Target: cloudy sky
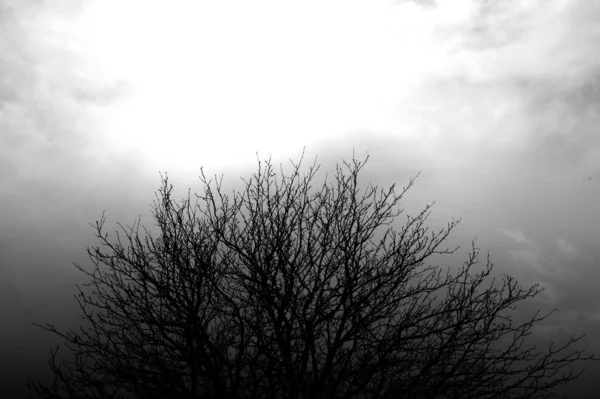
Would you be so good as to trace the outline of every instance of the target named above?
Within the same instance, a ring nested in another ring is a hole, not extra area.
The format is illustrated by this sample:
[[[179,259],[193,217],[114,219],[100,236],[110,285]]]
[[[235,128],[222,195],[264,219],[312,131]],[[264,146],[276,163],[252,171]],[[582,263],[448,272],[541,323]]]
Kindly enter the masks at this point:
[[[0,0],[0,382],[17,393],[26,375],[42,376],[49,348],[61,341],[29,324],[51,322],[60,328],[74,328],[79,310],[72,296],[82,279],[71,263],[89,265],[85,248],[96,244],[90,225],[106,210],[109,227],[118,222],[130,224],[141,213],[143,225],[151,226],[149,207],[160,184],[159,172],[168,172],[179,194],[202,189],[198,177],[201,165],[209,175],[224,174],[232,188],[256,169],[256,153],[277,163],[298,158],[304,145],[310,162],[317,154],[326,172],[338,160],[371,154],[362,180],[385,186],[395,182],[402,186],[421,171],[405,202],[407,211],[416,211],[436,200],[430,224],[441,227],[453,217],[463,219],[448,245],[460,244],[467,248],[474,237],[484,253],[489,251],[498,271],[512,273],[525,284],[540,283],[547,288],[534,305],[544,309],[560,308],[538,332],[539,339],[557,339],[588,332],[580,347],[600,353],[600,302],[598,298],[600,245],[600,2],[595,0],[415,1],[371,0],[221,0],[102,0],[70,1]],[[600,392],[599,365],[589,364],[588,372],[569,390],[575,399]],[[459,265],[465,260],[463,251],[446,262]]]

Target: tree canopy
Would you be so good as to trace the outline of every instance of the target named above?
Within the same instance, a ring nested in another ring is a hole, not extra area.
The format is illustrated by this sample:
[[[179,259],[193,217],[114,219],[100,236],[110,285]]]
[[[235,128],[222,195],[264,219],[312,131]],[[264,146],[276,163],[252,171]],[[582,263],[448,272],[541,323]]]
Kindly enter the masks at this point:
[[[89,278],[76,295],[85,323],[78,331],[59,332],[51,323],[41,327],[62,337],[73,359],[59,360],[54,349],[49,364],[55,377],[52,384],[29,381],[28,387],[41,398],[511,398],[541,398],[550,396],[554,387],[572,381],[582,373],[567,368],[575,362],[597,359],[578,350],[567,351],[581,336],[542,351],[526,343],[533,326],[553,313],[536,314],[522,324],[512,321],[516,304],[536,296],[543,289],[536,285],[525,289],[509,274],[500,281],[490,276],[493,266],[488,257],[482,268],[474,241],[468,258],[460,269],[428,264],[433,254],[447,255],[456,251],[440,247],[459,221],[453,220],[441,231],[431,231],[425,226],[431,205],[396,229],[393,223],[402,212],[400,201],[414,183],[414,178],[402,189],[359,188],[359,173],[368,160],[338,163],[333,180],[326,179],[318,191],[311,188],[319,168],[315,162],[303,175],[300,161],[287,176],[281,167],[279,177],[270,160],[258,163],[258,172],[245,182],[245,189],[230,196],[222,190],[222,180],[208,180],[202,170],[203,193],[176,201],[166,174],[152,211],[160,235],[154,237],[138,220],[131,226],[121,226],[114,243],[104,231],[105,215],[92,226],[102,246],[87,248],[94,268],[76,267]]]

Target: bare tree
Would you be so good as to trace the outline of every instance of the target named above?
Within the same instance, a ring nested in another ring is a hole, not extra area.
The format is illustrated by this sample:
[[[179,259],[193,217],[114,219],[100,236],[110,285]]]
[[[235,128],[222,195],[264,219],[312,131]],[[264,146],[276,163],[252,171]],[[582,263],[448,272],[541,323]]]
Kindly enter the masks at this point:
[[[402,212],[398,204],[415,179],[397,195],[394,186],[382,191],[371,185],[361,193],[357,178],[365,163],[355,159],[336,166],[335,180],[313,192],[311,182],[319,168],[314,163],[306,175],[300,173],[301,162],[293,165],[293,172],[278,179],[270,161],[258,164],[258,171],[232,199],[222,192],[222,179],[214,184],[201,174],[205,192],[192,203],[190,193],[180,202],[172,200],[172,187],[165,176],[152,212],[161,234],[155,239],[147,229],[140,235],[140,220],[126,228],[119,224],[127,239],[125,247],[117,230],[117,243],[111,243],[103,229],[105,218],[93,225],[103,247],[87,248],[95,269],[89,271],[74,265],[91,279],[76,295],[86,323],[79,331],[59,332],[53,325],[39,326],[64,338],[75,359],[58,361],[55,349],[49,362],[56,380],[50,385],[28,381],[29,388],[43,398],[546,398],[555,386],[572,381],[582,373],[563,370],[576,361],[597,359],[580,351],[563,354],[579,337],[541,352],[524,344],[534,324],[550,316],[537,313],[525,323],[515,323],[511,317],[517,303],[536,296],[542,290],[536,285],[525,290],[508,274],[499,283],[489,275],[493,266],[487,258],[486,266],[477,271],[478,249],[474,246],[463,268],[453,270],[425,264],[433,254],[449,254],[457,250],[439,249],[458,221],[435,233],[425,227],[431,204],[397,231],[390,225]]]

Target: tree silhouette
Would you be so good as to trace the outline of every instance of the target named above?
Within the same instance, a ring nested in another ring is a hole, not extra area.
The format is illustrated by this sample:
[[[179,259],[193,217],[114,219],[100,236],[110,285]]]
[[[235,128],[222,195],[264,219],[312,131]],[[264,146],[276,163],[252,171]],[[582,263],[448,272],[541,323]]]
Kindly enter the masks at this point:
[[[455,249],[438,249],[459,221],[453,221],[436,233],[425,227],[431,204],[397,231],[390,225],[402,212],[398,204],[415,179],[397,195],[393,184],[387,191],[370,186],[361,193],[357,178],[368,157],[362,162],[354,160],[336,166],[335,182],[325,181],[318,192],[310,186],[318,169],[315,162],[305,175],[300,173],[301,159],[290,175],[278,179],[270,160],[258,165],[258,171],[232,199],[222,192],[222,179],[214,184],[201,173],[204,191],[193,204],[189,195],[178,203],[171,198],[173,189],[165,175],[152,210],[160,232],[156,238],[146,229],[140,234],[140,218],[131,227],[119,225],[127,240],[125,247],[117,230],[117,243],[111,243],[103,230],[105,216],[93,226],[103,247],[87,248],[94,267],[90,272],[75,264],[91,281],[80,287],[77,297],[86,324],[77,331],[59,332],[51,323],[41,327],[63,338],[74,359],[58,361],[56,348],[49,363],[55,378],[52,384],[28,381],[28,388],[42,398],[530,398],[550,397],[553,387],[572,381],[583,372],[562,371],[575,361],[598,359],[579,351],[561,354],[581,337],[570,339],[565,345],[540,352],[524,343],[534,324],[550,316],[537,313],[525,323],[515,323],[510,316],[517,303],[537,295],[542,290],[536,285],[525,290],[508,274],[499,282],[492,278],[489,254],[485,267],[475,272],[479,253],[475,245],[463,267],[454,271],[425,264],[430,255],[454,253]]]

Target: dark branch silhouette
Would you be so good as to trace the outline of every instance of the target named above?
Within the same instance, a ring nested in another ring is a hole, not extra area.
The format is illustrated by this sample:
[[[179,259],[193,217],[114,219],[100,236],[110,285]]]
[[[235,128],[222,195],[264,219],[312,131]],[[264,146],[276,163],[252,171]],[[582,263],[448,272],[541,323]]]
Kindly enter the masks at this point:
[[[551,396],[554,387],[574,380],[582,373],[564,369],[576,361],[597,359],[580,351],[564,352],[582,336],[543,351],[524,344],[533,326],[553,313],[536,314],[524,324],[514,323],[511,317],[517,303],[535,297],[542,289],[536,285],[524,289],[508,274],[498,281],[490,276],[492,265],[488,257],[484,268],[477,268],[479,252],[473,241],[472,251],[463,267],[454,271],[425,263],[433,254],[450,254],[456,251],[439,247],[459,221],[453,221],[440,231],[432,232],[425,226],[431,204],[396,231],[390,224],[402,213],[398,204],[415,179],[397,195],[393,186],[384,191],[372,186],[361,192],[357,178],[365,163],[354,159],[336,167],[335,179],[313,192],[311,184],[318,169],[315,162],[305,175],[300,174],[300,164],[293,164],[293,172],[278,179],[270,161],[258,164],[258,171],[232,199],[222,192],[222,180],[213,185],[201,172],[204,191],[193,204],[189,195],[178,203],[172,199],[173,188],[165,177],[152,211],[160,232],[156,238],[146,228],[141,235],[139,220],[117,232],[117,243],[112,243],[103,229],[105,217],[92,226],[103,245],[87,250],[95,267],[90,271],[76,265],[90,279],[76,295],[86,324],[79,331],[59,332],[53,325],[39,326],[62,337],[74,359],[58,361],[55,350],[49,363],[56,380],[50,385],[29,381],[28,387],[41,398],[542,398]]]

